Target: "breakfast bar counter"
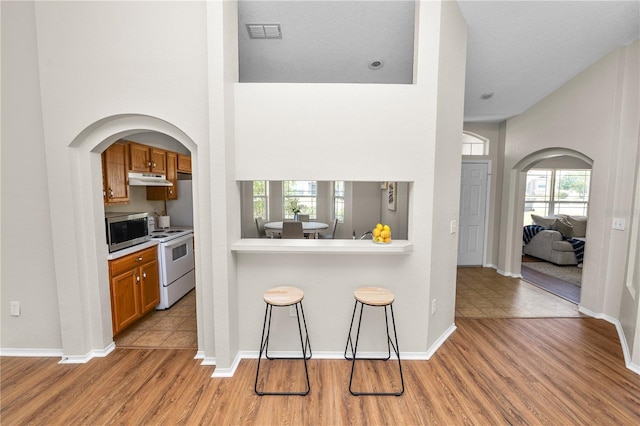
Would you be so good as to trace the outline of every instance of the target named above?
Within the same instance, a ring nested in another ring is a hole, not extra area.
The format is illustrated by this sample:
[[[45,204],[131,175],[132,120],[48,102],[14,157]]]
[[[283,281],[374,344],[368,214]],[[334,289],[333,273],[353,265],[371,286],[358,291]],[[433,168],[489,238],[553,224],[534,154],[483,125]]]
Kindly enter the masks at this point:
[[[412,252],[413,246],[411,242],[407,240],[394,240],[388,244],[381,244],[375,243],[370,240],[352,240],[344,239],[322,240],[285,239],[255,238],[249,238],[240,240],[231,246],[231,251],[239,253],[284,253],[293,254],[297,253],[340,254],[408,254]]]

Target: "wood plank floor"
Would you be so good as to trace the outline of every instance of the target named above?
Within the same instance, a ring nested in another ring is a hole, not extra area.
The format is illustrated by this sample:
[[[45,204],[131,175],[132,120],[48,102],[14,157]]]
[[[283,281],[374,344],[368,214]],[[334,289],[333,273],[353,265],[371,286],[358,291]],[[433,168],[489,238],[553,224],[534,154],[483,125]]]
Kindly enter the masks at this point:
[[[52,358],[1,358],[0,421],[2,425],[100,425],[104,424],[147,425],[201,424],[216,425],[252,424],[261,425],[383,425],[421,425],[425,424],[468,425],[546,424],[551,425],[636,425],[640,423],[640,377],[626,368],[615,327],[605,321],[587,318],[497,319],[481,318],[458,318],[456,331],[429,361],[403,361],[406,390],[402,397],[354,397],[347,392],[350,362],[342,360],[309,360],[312,391],[305,397],[256,396],[253,390],[256,360],[243,360],[233,378],[211,379],[214,367],[200,365],[191,349],[117,349],[106,358],[95,359],[84,365],[60,365]],[[288,361],[269,361],[274,386],[281,388],[301,372]],[[365,379],[362,384],[376,388],[386,383],[375,383],[380,376],[394,380],[392,363],[376,363],[362,369]]]

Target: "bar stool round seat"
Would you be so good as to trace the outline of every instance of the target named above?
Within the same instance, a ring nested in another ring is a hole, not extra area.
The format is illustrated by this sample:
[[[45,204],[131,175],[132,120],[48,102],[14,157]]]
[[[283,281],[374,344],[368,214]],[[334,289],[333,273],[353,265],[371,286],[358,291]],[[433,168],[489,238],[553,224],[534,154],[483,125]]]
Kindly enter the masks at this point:
[[[310,390],[310,382],[307,364],[307,360],[311,358],[312,354],[302,301],[304,297],[304,293],[301,289],[290,286],[281,286],[270,289],[265,292],[263,297],[266,307],[259,353],[254,389],[256,393],[261,396],[266,395],[298,395],[303,396],[308,394]],[[272,311],[274,307],[288,307],[295,306],[302,353],[300,357],[277,357],[269,356],[268,349],[269,339],[271,331],[271,323]],[[299,391],[264,391],[264,382],[259,390],[260,367],[264,355],[267,360],[298,359],[303,361],[306,379],[306,389]],[[303,329],[302,325],[304,325],[304,337],[303,334]],[[302,324],[300,319],[302,316]]]
[[[358,301],[364,304],[372,306],[383,306],[392,304],[394,300],[394,295],[388,290],[383,288],[373,287],[363,287],[365,288],[360,288],[354,291],[354,298]]]
[[[352,361],[351,374],[349,384],[349,390],[351,394],[356,396],[365,395],[374,395],[383,396],[388,395],[399,396],[403,394],[404,390],[404,383],[393,308],[393,303],[395,299],[393,293],[386,289],[377,287],[363,287],[354,291],[354,297],[355,301],[352,318],[344,354],[345,359]],[[400,389],[388,392],[362,392],[353,389],[353,382],[356,360],[383,361],[388,361],[391,357],[391,349],[392,347],[398,361],[398,365],[400,382]],[[386,340],[388,352],[386,357],[368,358],[357,356],[358,345],[362,321],[362,317],[364,306],[377,307],[383,307],[385,312]],[[359,305],[360,310],[355,341],[351,338],[356,314]],[[389,311],[391,314],[391,319],[394,335],[392,340],[389,327]],[[350,355],[347,353],[350,348]]]
[[[280,287],[272,288],[264,293],[264,301],[268,304],[275,306],[288,306],[296,304],[302,301],[304,297],[304,292],[296,287],[286,286],[282,286]]]

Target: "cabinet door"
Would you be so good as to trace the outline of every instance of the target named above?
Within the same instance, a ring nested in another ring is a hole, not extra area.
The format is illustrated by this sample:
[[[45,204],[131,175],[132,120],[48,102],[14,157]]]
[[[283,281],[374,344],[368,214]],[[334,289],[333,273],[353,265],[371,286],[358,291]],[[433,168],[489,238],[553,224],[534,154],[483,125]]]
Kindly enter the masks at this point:
[[[150,150],[148,146],[140,144],[133,142],[128,143],[129,148],[130,162],[130,170],[140,172],[149,172],[151,164],[150,154]]]
[[[111,283],[112,322],[113,332],[116,334],[138,319],[141,314],[139,295],[140,293],[140,281],[139,268],[135,268],[112,278]]]
[[[147,195],[147,200],[177,200],[178,196],[177,187],[177,158],[178,154],[174,152],[168,151],[166,153],[166,178],[174,184],[170,187],[146,187]]]
[[[105,196],[104,198],[105,204],[116,204],[129,202],[130,198],[129,194],[128,175],[128,150],[126,144],[114,143],[102,153],[103,165],[103,173]]]
[[[159,304],[160,300],[159,279],[159,272],[157,259],[147,263],[140,268],[141,283],[140,286],[140,297],[142,313],[144,313],[155,308],[155,306]]]
[[[156,173],[165,174],[167,173],[166,162],[166,151],[158,148],[150,148],[150,158],[151,162],[150,166],[150,171]]]
[[[171,152],[167,152],[166,157],[167,162],[166,169],[166,178],[173,183],[173,187],[167,187],[167,200],[177,200],[178,196],[177,183],[177,153]]]
[[[178,155],[178,172],[187,173],[192,173],[192,166],[191,157],[185,155],[179,154]]]

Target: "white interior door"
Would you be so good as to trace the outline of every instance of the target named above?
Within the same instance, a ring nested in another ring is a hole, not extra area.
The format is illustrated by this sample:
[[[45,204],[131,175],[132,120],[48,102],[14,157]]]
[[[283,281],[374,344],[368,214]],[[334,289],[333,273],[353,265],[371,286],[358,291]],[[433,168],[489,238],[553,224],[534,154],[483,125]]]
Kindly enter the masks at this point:
[[[461,181],[458,252],[458,265],[468,266],[475,265],[483,265],[484,258],[486,211],[488,176],[488,163],[462,162],[462,168]]]

